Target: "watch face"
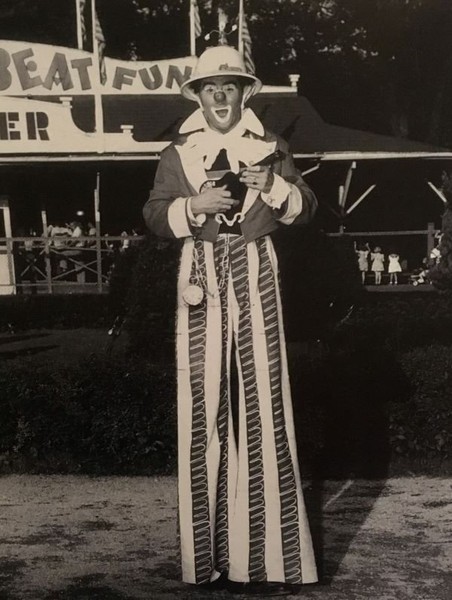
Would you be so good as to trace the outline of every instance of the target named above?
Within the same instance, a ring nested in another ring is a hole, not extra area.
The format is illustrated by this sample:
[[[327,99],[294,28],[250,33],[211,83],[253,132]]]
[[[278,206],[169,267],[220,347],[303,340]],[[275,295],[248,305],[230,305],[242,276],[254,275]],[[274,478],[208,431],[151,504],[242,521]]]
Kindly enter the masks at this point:
[[[183,291],[182,296],[186,304],[193,306],[199,305],[203,301],[204,293],[201,287],[196,285],[190,285]]]

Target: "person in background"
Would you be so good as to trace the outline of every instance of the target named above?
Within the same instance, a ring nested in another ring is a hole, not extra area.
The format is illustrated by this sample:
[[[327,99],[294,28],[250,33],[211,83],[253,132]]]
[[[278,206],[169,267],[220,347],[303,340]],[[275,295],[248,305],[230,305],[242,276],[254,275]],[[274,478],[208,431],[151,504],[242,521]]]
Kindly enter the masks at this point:
[[[371,270],[373,271],[375,278],[375,284],[380,286],[381,282],[382,273],[384,270],[384,263],[385,257],[380,248],[382,247],[376,246],[371,254],[371,261],[372,259]]]
[[[92,222],[88,222],[87,227],[87,236],[92,238],[94,239],[87,241],[87,246],[91,247],[96,245],[96,241],[94,238],[96,237],[97,231],[95,226]]]
[[[66,246],[67,237],[68,239],[71,235],[71,231],[68,226],[64,226],[59,222],[55,225],[51,227],[50,236],[52,240],[52,245],[56,248],[61,248]]]
[[[290,392],[276,254],[269,234],[283,226],[295,226],[310,222],[318,201],[295,167],[286,142],[266,129],[253,111],[244,105],[263,85],[254,75],[247,74],[241,54],[229,46],[210,47],[201,55],[191,77],[181,87],[181,94],[199,106],[180,126],[180,137],[162,152],[151,195],[143,210],[146,225],[159,236],[183,240],[178,279],[177,317],[179,520],[183,581],[209,587],[226,587],[232,592],[254,594],[258,597],[292,594],[301,584],[317,581],[316,566],[301,485]],[[234,384],[232,360],[238,370],[238,386]],[[231,389],[238,389],[237,405],[231,400]]]
[[[52,228],[50,234],[51,240],[51,244],[54,250],[52,257],[56,257],[56,262],[54,265],[57,275],[60,275],[68,270],[68,262],[63,253],[61,252],[67,247],[68,239],[70,238],[71,232],[70,227],[62,224],[62,222],[57,222]]]
[[[130,242],[129,235],[127,231],[123,230],[120,235],[124,239],[121,242],[120,248],[120,252],[123,253],[130,247]]]
[[[69,226],[71,233],[70,232],[71,241],[70,245],[74,247],[81,248],[85,246],[85,242],[79,238],[83,237],[83,233],[82,224],[77,221],[72,221]]]
[[[388,263],[389,285],[398,285],[398,275],[402,270],[400,263],[400,258],[398,254],[393,252],[388,255]]]
[[[366,278],[366,274],[369,269],[369,264],[368,260],[370,252],[370,247],[368,243],[357,245],[355,241],[354,245],[355,251],[357,255],[358,261],[358,267],[361,273],[362,283],[364,286]]]

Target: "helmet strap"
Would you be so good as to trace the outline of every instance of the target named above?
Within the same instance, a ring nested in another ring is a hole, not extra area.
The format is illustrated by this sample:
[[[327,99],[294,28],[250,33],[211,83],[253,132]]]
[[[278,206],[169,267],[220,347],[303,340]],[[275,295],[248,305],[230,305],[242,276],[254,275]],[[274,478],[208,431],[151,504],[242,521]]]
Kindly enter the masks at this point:
[[[252,94],[252,93],[254,86],[253,84],[245,84],[243,88],[243,92],[241,105],[242,111],[245,107],[245,104]]]

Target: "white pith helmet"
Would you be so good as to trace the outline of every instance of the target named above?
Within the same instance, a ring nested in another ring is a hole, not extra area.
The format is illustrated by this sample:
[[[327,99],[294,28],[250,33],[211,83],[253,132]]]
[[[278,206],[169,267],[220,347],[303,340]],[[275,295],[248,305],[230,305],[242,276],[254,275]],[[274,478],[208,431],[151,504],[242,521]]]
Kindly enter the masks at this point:
[[[262,82],[256,76],[247,73],[243,57],[236,49],[230,46],[221,45],[214,47],[209,47],[199,57],[193,72],[190,78],[182,84],[180,90],[182,95],[189,100],[198,101],[198,97],[192,88],[192,84],[197,81],[210,77],[226,75],[232,75],[246,80],[247,88],[245,90],[244,99],[247,100],[252,96],[259,92],[262,86]]]

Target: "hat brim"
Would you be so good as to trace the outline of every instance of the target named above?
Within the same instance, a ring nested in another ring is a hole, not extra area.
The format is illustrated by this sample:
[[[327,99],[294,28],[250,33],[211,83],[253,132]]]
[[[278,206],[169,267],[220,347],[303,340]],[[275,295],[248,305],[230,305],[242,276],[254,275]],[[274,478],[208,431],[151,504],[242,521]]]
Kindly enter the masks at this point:
[[[259,92],[262,87],[262,81],[253,75],[232,71],[228,72],[224,70],[219,70],[193,77],[183,83],[180,88],[181,95],[190,100],[198,102],[198,96],[191,87],[193,83],[211,77],[228,75],[240,78],[246,80],[248,84],[252,86],[251,90],[247,95],[247,99]]]

